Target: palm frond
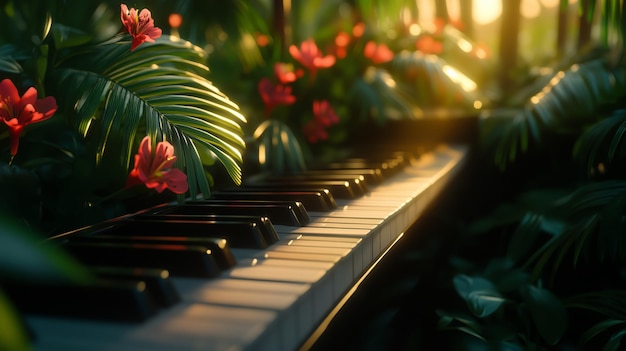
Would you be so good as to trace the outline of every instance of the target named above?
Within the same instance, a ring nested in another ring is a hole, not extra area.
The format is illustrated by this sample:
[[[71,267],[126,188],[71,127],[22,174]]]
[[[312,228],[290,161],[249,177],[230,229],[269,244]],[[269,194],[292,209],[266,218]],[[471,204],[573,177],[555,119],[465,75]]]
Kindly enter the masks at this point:
[[[590,177],[601,175],[611,170],[612,166],[619,167],[619,163],[626,158],[626,143],[624,139],[626,132],[626,110],[615,110],[611,115],[597,122],[584,131],[574,147],[574,154],[579,160],[584,172]]]
[[[260,124],[254,131],[253,136],[256,141],[258,146],[257,163],[261,167],[263,171],[269,171],[277,173],[302,171],[306,168],[304,157],[297,138],[288,126],[282,122],[277,120],[267,120]]]
[[[356,80],[351,89],[350,99],[356,103],[353,104],[362,120],[366,120],[369,116],[379,123],[383,123],[389,119],[415,118],[415,108],[407,95],[397,84],[393,78],[386,70],[379,68],[369,67],[360,79]]]
[[[65,89],[65,98],[61,103],[76,114],[76,127],[81,136],[93,135],[98,137],[97,158],[100,162],[109,149],[119,149],[120,165],[129,166],[137,135],[142,134],[151,136],[153,140],[168,139],[174,146],[178,157],[177,161],[188,173],[191,197],[195,197],[199,192],[208,197],[209,186],[201,156],[208,151],[224,165],[228,173],[237,185],[241,182],[242,152],[245,148],[241,125],[247,121],[235,104],[206,78],[209,70],[204,64],[205,56],[203,50],[185,41],[162,37],[152,44],[143,44],[131,53],[128,41],[114,40],[88,48],[85,52],[66,54],[60,57],[52,72],[54,85],[57,91]]]
[[[442,107],[474,108],[475,102],[483,100],[474,81],[440,57],[435,55],[426,55],[418,51],[402,51],[395,56],[392,63],[394,75],[398,84],[411,93],[411,99],[415,101],[418,106],[423,108]]]
[[[551,211],[550,215],[556,218],[560,218],[566,224],[561,232],[551,238],[526,261],[527,266],[533,266],[533,275],[536,280],[542,275],[547,276],[555,274],[566,258],[570,258],[574,267],[582,257],[599,263],[606,260],[615,261],[622,261],[626,259],[626,242],[623,237],[623,230],[620,226],[622,214],[626,208],[626,181],[606,181],[587,184],[578,188],[570,194],[559,200]]]
[[[18,59],[20,55],[15,47],[11,44],[0,45],[0,72],[4,72],[10,74],[19,74],[23,72],[23,67],[19,64]]]
[[[528,100],[525,107],[511,114],[509,110],[503,114],[494,113],[495,121],[491,117],[481,120],[481,126],[484,133],[484,145],[493,155],[495,164],[504,169],[520,155],[528,150],[530,145],[540,144],[546,132],[568,132],[582,129],[597,118],[596,111],[601,105],[612,101],[626,90],[626,77],[622,68],[611,69],[604,58],[578,64],[574,64],[566,71],[558,71],[542,89]]]
[[[567,309],[581,309],[588,310],[611,319],[626,321],[626,292],[622,290],[604,290],[602,291],[594,291],[578,294],[565,299],[564,303]]]

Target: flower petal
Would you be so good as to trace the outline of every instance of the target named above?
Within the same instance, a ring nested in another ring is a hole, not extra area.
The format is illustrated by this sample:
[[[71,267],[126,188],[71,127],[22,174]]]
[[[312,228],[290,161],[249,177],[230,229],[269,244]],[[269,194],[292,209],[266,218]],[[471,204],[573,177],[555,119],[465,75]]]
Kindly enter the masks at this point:
[[[187,176],[180,169],[174,168],[163,174],[163,181],[171,191],[177,194],[183,194],[187,192],[188,188]]]

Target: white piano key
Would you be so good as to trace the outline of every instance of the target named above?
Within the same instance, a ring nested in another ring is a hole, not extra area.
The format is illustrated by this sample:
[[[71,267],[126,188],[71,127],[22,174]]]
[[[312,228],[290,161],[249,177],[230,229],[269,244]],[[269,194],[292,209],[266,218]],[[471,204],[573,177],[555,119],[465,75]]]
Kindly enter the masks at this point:
[[[183,302],[167,310],[142,324],[135,325],[42,317],[31,317],[28,322],[36,330],[45,330],[45,333],[39,333],[35,349],[41,351],[100,351],[185,350],[242,350],[246,349],[277,350],[281,348],[281,336],[273,326],[277,321],[277,311]]]
[[[305,326],[300,323],[305,320],[311,320],[314,307],[311,300],[308,305],[306,299],[301,298],[311,288],[308,284],[270,282],[264,281],[232,279],[226,279],[205,281],[196,279],[174,278],[176,289],[184,292],[183,299],[187,301],[229,306],[237,306],[258,309],[268,309],[278,312],[278,322],[276,326],[281,339],[281,348],[294,344],[306,333]]]

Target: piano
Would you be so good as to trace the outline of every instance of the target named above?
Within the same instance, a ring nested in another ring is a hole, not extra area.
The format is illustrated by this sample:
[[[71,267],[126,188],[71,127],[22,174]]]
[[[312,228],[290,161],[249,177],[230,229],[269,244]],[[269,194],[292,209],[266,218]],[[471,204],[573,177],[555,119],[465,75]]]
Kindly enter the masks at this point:
[[[24,319],[33,336],[34,350],[117,350],[290,350],[307,349],[308,341],[321,331],[332,310],[341,304],[394,245],[401,240],[405,232],[462,168],[468,157],[469,147],[465,144],[443,143],[412,156],[391,156],[376,169],[363,160],[307,171],[299,182],[277,178],[254,184],[244,184],[241,189],[219,191],[208,201],[191,201],[183,205],[166,204],[59,236],[49,240],[62,246],[95,271],[104,290],[29,287],[9,293],[20,306],[25,306]],[[140,250],[143,261],[137,262],[132,250]],[[210,237],[202,235],[203,231],[215,234]],[[168,255],[161,254],[161,249],[168,249]]]

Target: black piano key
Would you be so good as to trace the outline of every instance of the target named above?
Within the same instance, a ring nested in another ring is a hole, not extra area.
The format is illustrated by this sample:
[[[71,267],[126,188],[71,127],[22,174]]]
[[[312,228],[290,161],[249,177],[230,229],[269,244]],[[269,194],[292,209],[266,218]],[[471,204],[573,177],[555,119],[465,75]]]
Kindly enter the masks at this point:
[[[327,189],[335,199],[354,199],[363,195],[362,190],[353,184],[347,181],[335,181],[313,180],[297,180],[286,182],[270,181],[260,180],[257,182],[244,183],[245,188],[270,188],[297,189]]]
[[[79,285],[70,283],[52,284],[27,284],[2,286],[12,302],[22,312],[35,314],[129,322],[141,322],[146,320],[157,313],[158,309],[145,283],[141,281],[135,281],[129,280],[121,281],[106,279],[97,279],[93,281]]]
[[[329,174],[313,175],[314,174],[306,175],[292,174],[294,175],[271,176],[264,179],[265,182],[274,182],[284,184],[288,184],[301,182],[338,181],[344,181],[349,183],[349,186],[353,188],[356,195],[359,196],[367,194],[369,191],[369,186],[362,175]]]
[[[226,239],[229,247],[244,248],[252,248],[261,249],[266,248],[268,244],[258,224],[251,221],[230,221],[192,220],[169,218],[158,216],[135,216],[129,219],[121,220],[95,233],[118,236],[140,235],[145,236],[176,236],[192,238]]]
[[[367,184],[378,185],[382,183],[385,179],[381,170],[372,168],[353,168],[349,169],[309,169],[302,172],[298,173],[298,175],[306,177],[311,175],[314,176],[332,174],[337,174],[347,176],[356,176],[361,177],[365,180]]]
[[[405,166],[407,161],[402,157],[398,157],[389,159],[385,159],[378,161],[373,161],[369,158],[352,157],[341,161],[328,163],[316,169],[332,169],[336,170],[355,169],[377,169],[387,178],[399,172]]]
[[[138,267],[167,269],[173,275],[191,277],[216,277],[221,271],[210,249],[202,246],[176,245],[148,244],[100,243],[68,242],[63,245],[66,250],[80,261],[88,265],[107,265],[119,267]]]
[[[269,217],[272,223],[293,226],[303,226],[309,223],[310,219],[303,204],[299,202],[285,201],[266,201],[216,200],[203,200],[203,203],[189,203],[177,206],[173,206],[156,213],[164,214],[227,215],[256,215]]]
[[[228,191],[220,191],[212,194],[211,199],[224,200],[269,200],[292,201],[300,201],[308,211],[318,211],[322,212],[329,211],[337,207],[334,199],[330,199],[329,192],[313,190],[315,191],[266,191],[262,189],[248,189],[244,187],[240,190]]]
[[[111,235],[108,231],[99,232],[89,235],[76,236],[68,241],[71,243],[132,244],[180,245],[202,247],[211,250],[211,254],[220,269],[225,270],[236,265],[236,260],[227,244],[226,239],[205,237],[203,238],[180,235],[181,236],[165,236],[151,235],[149,231],[138,233],[131,229],[121,225],[115,235]],[[151,224],[162,225],[166,222],[159,223],[155,222]],[[150,223],[138,223],[147,225]],[[159,233],[164,235],[164,232]]]
[[[181,297],[169,278],[169,273],[167,270],[157,269],[135,268],[112,267],[100,266],[90,267],[92,272],[98,277],[120,281],[142,281],[146,284],[146,288],[150,293],[151,298],[161,307],[167,307],[172,306],[181,301]]]
[[[178,221],[187,222],[191,221],[202,222],[211,226],[216,226],[216,229],[222,228],[223,230],[220,235],[227,239],[229,246],[236,248],[264,248],[279,241],[280,239],[269,217],[263,216],[199,214],[181,214],[161,213],[164,209],[159,209],[157,213],[151,212],[144,213],[133,216],[130,220],[137,221]],[[248,234],[245,230],[252,228]],[[246,233],[251,236],[250,238],[245,237]],[[260,230],[260,237],[258,234]]]

